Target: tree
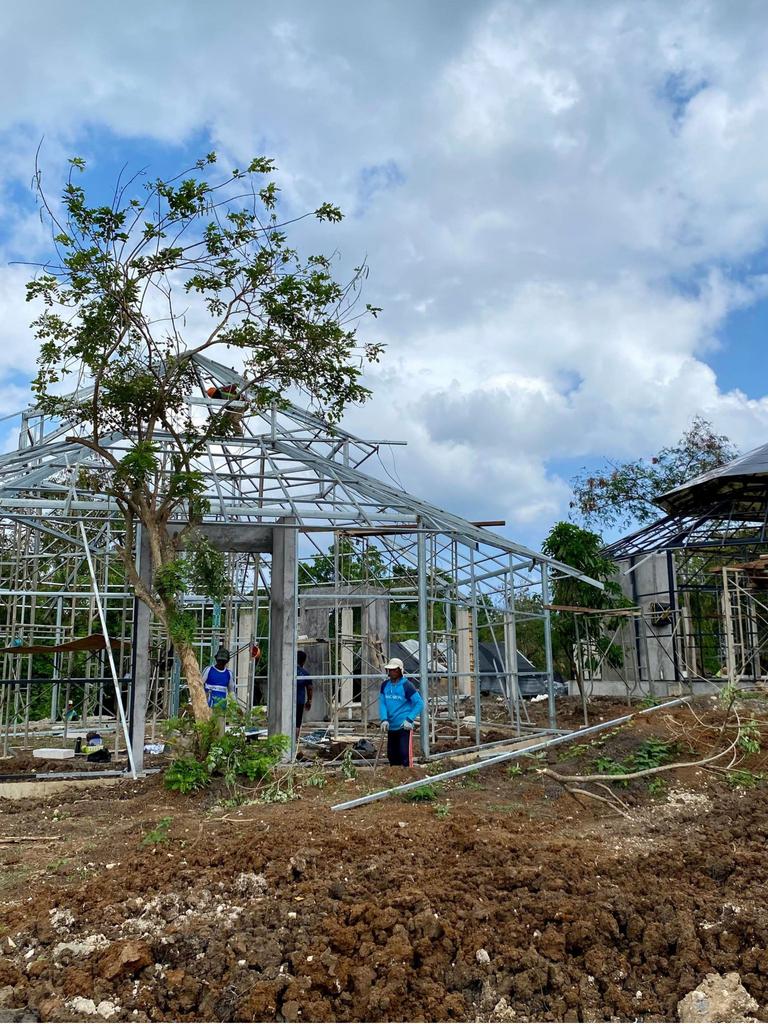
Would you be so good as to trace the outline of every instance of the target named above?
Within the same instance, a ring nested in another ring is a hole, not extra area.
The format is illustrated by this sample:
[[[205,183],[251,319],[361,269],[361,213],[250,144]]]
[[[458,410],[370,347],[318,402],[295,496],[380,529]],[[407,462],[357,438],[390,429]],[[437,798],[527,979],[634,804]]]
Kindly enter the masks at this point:
[[[603,541],[600,535],[569,522],[561,521],[553,526],[542,546],[544,554],[565,563],[605,585],[602,591],[572,576],[561,576],[554,579],[552,587],[552,604],[563,606],[602,609],[625,607],[629,605],[618,584],[612,578],[617,572],[617,566],[602,554]],[[552,617],[553,653],[557,662],[572,678],[576,676],[576,664],[574,653],[577,638],[573,612],[553,612]]]
[[[709,421],[697,416],[676,444],[661,449],[655,456],[617,463],[607,461],[600,471],[588,473],[584,470],[572,480],[573,496],[570,505],[588,526],[598,525],[604,528],[625,528],[634,523],[643,524],[659,517],[659,508],[654,502],[658,496],[701,474],[726,464],[738,455],[738,451],[727,436],[717,434]]]
[[[217,157],[212,153],[169,180],[149,180],[137,198],[137,177],[118,183],[108,204],[91,203],[78,177],[86,169],[83,159],[73,158],[59,207],[48,201],[38,169],[35,179],[42,215],[52,229],[53,254],[28,285],[28,299],[42,301],[43,311],[32,324],[41,345],[34,388],[41,411],[73,425],[73,440],[95,454],[103,468],[84,480],[113,497],[124,519],[125,537],[119,551],[136,594],[168,630],[182,663],[197,720],[208,720],[209,714],[193,643],[194,621],[183,612],[180,599],[189,586],[218,600],[226,587],[224,558],[203,540],[197,531],[208,509],[204,475],[195,464],[211,438],[221,438],[239,431],[239,419],[226,404],[211,407],[208,419],[193,418],[185,397],[201,387],[192,358],[224,349],[237,351],[246,383],[242,408],[262,409],[294,386],[308,394],[314,407],[335,421],[349,403],[364,401],[370,394],[360,381],[364,362],[380,358],[381,345],[358,343],[358,318],[379,311],[370,305],[355,309],[365,268],[360,266],[346,286],[335,281],[327,255],[300,256],[287,240],[288,221],[279,219],[279,194],[272,160],[257,157],[245,168],[209,181]],[[134,565],[137,524],[147,532],[154,570],[154,586],[144,586]],[[343,216],[335,206],[325,203],[306,216],[334,223]],[[130,439],[127,451],[113,451],[109,440],[114,431]],[[173,517],[188,524],[174,537],[168,527]],[[59,394],[67,377],[77,386],[73,394]]]

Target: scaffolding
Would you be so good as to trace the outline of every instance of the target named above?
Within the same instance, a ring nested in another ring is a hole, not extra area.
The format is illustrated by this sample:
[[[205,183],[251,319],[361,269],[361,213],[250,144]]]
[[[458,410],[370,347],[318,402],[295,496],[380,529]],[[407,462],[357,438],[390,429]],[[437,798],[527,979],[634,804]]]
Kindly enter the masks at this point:
[[[414,674],[429,712],[421,717],[420,754],[425,759],[448,747],[482,748],[489,725],[513,738],[557,731],[548,599],[553,580],[563,573],[600,586],[576,570],[404,492],[403,487],[370,474],[375,465],[390,477],[380,454],[389,441],[360,439],[287,402],[253,413],[243,401],[237,436],[211,437],[194,465],[204,476],[209,509],[201,529],[227,555],[231,588],[220,605],[194,593],[185,597],[185,609],[197,616],[197,654],[204,665],[222,642],[232,650],[238,699],[244,708],[267,705],[270,730],[293,734],[296,649],[305,646],[317,700],[304,732],[321,729],[327,737],[364,736],[375,719],[383,669],[394,644],[406,645],[418,663]],[[21,412],[18,448],[0,459],[0,644],[4,649],[0,686],[0,754],[45,731],[64,737],[93,725],[113,733],[116,746],[129,741],[118,726],[120,703],[128,710],[134,754],[140,765],[144,742],[158,739],[162,723],[184,703],[184,681],[170,641],[137,601],[115,548],[123,538],[121,514],[104,487],[105,464],[78,441],[78,424],[52,422],[37,408]],[[539,615],[544,630],[548,710],[546,724],[533,725],[519,690],[516,631],[519,620]],[[198,355],[194,362],[199,388],[185,398],[189,415],[199,419],[232,402],[208,397],[208,387],[232,388],[245,397],[246,383],[235,371]],[[478,647],[482,636],[499,653],[502,699],[488,722]],[[56,645],[102,631],[111,639],[101,652],[24,654],[29,645]],[[160,434],[161,491],[171,466],[172,438]],[[104,441],[117,458],[132,445],[132,437],[116,433]],[[540,597],[540,611],[518,611],[519,598]],[[146,573],[140,536],[135,553],[137,571]]]

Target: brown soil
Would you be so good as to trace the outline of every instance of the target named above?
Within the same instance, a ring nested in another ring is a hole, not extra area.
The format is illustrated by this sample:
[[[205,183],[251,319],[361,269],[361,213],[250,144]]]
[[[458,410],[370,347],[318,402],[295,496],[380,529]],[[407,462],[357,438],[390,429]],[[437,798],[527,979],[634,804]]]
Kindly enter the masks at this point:
[[[160,777],[52,800],[1,803],[1,836],[59,837],[0,846],[0,1005],[30,1006],[44,1020],[72,1020],[74,997],[116,1003],[113,1020],[313,1020],[318,1021],[489,1020],[502,996],[522,1020],[675,1020],[677,1001],[712,971],[736,971],[761,1006],[768,1004],[768,811],[763,787],[729,790],[722,775],[692,768],[670,778],[670,795],[652,799],[644,783],[617,792],[633,808],[630,821],[589,800],[582,807],[557,784],[532,772],[510,777],[501,766],[443,787],[437,804],[391,799],[345,813],[330,812],[330,804],[368,791],[370,769],[348,783],[334,775],[322,791],[305,785],[293,803],[211,809],[212,797],[186,798],[164,792]],[[703,725],[683,710],[638,720],[592,750],[549,759],[558,772],[592,771],[595,755],[626,758],[645,737],[673,735],[703,756],[717,737],[718,711],[697,709]],[[141,843],[162,818],[171,818],[167,842]],[[410,773],[379,769],[375,788],[403,780]],[[762,753],[738,767],[761,770]]]

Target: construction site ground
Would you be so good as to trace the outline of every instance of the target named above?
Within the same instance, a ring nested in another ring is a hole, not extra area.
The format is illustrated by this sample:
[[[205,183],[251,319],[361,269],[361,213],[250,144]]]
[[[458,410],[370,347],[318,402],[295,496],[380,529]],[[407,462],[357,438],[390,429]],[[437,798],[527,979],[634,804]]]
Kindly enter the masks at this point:
[[[648,778],[613,787],[625,806],[622,813],[595,799],[567,793],[564,785],[539,772],[546,765],[563,774],[593,773],[597,762],[627,763],[647,741],[674,744],[680,760],[699,760],[725,744],[722,706],[712,699],[655,714],[510,769],[501,765],[443,785],[423,803],[392,798],[346,812],[331,812],[331,805],[427,773],[424,768],[360,771],[353,780],[325,768],[326,785],[312,785],[320,773],[304,768],[296,778],[297,798],[285,803],[236,803],[223,787],[187,797],[165,791],[162,776],[50,797],[0,801],[0,1007],[26,1008],[28,1019],[140,1021],[305,1021],[676,1020],[677,1002],[710,972],[737,972],[768,1021],[768,783],[762,782],[768,747],[768,700],[758,693],[736,705],[743,721],[754,715],[751,750],[729,774],[715,764],[677,770],[650,788]],[[624,714],[627,706],[608,698],[590,703],[592,722]]]

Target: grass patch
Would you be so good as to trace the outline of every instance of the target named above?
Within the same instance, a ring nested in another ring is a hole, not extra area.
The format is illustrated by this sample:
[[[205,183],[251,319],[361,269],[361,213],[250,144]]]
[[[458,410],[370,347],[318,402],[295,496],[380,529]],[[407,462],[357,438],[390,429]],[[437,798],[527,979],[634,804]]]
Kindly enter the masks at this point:
[[[440,786],[430,783],[426,783],[402,794],[401,799],[406,802],[412,802],[416,803],[427,802],[433,802],[437,800],[440,793]]]

